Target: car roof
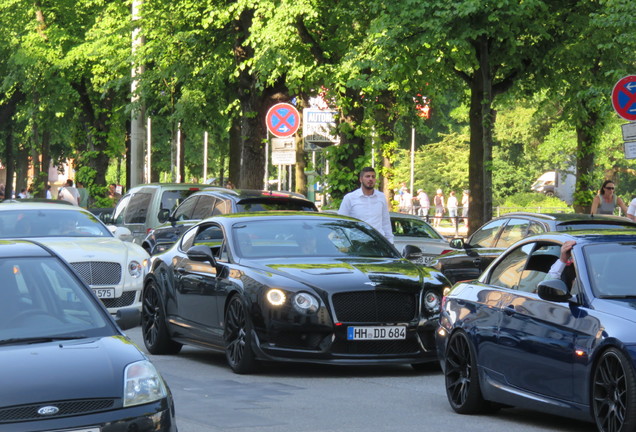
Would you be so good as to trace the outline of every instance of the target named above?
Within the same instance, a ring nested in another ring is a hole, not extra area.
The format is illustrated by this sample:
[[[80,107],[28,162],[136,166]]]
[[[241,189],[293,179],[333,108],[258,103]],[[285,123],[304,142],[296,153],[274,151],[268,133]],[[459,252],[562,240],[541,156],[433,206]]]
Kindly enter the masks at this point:
[[[190,196],[201,195],[209,195],[222,196],[237,201],[245,199],[268,197],[286,199],[294,199],[311,202],[304,196],[298,193],[286,191],[275,191],[252,189],[235,189],[219,188],[215,188],[203,190],[194,193]]]
[[[577,213],[543,213],[521,212],[512,212],[499,216],[502,218],[515,216],[524,217],[528,217],[548,221],[555,221],[557,224],[562,223],[583,222],[588,223],[592,221],[601,221],[622,222],[628,225],[632,225],[636,226],[636,222],[630,220],[623,217],[612,215],[597,215]]]
[[[575,240],[579,244],[593,243],[626,242],[636,242],[636,232],[631,229],[603,229],[595,230],[585,229],[587,230],[575,231],[551,232],[533,235],[522,240],[535,241],[543,239],[548,240],[554,240],[562,242],[569,240]]]
[[[15,240],[0,240],[0,258],[31,257],[45,257],[54,256],[56,255],[40,244],[29,240]]]
[[[207,221],[215,219],[233,224],[238,222],[260,220],[270,220],[290,218],[317,219],[338,219],[359,222],[361,221],[352,217],[329,213],[306,211],[264,211],[262,212],[255,212],[233,213],[219,215],[206,219]]]
[[[7,210],[67,210],[65,211],[72,210],[91,213],[89,211],[81,207],[62,203],[52,202],[28,201],[17,200],[13,201],[4,201],[0,203],[0,211]]]
[[[129,193],[145,188],[161,189],[174,190],[194,190],[215,189],[224,190],[224,188],[213,186],[207,184],[195,183],[149,183],[145,184],[141,184],[133,187],[126,192]]]

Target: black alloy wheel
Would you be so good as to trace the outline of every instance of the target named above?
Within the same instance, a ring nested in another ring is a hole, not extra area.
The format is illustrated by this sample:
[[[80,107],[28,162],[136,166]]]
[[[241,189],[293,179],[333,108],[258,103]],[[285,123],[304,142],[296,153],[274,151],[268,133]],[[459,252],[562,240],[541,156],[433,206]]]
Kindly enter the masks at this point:
[[[636,380],[632,363],[622,352],[615,348],[610,348],[602,354],[594,371],[592,387],[592,396],[593,414],[599,432],[624,432],[636,430]]]
[[[174,341],[170,338],[167,327],[164,312],[156,283],[152,280],[144,290],[142,302],[142,316],[141,318],[142,334],[145,346],[151,354],[176,354],[182,349],[182,344]]]
[[[252,327],[245,307],[239,296],[234,296],[229,303],[225,315],[225,322],[224,337],[226,358],[229,365],[235,373],[242,374],[247,374],[255,371],[257,366],[254,353],[251,346],[251,331]]]
[[[487,411],[488,405],[481,395],[478,372],[474,353],[467,336],[464,332],[458,331],[451,336],[446,352],[445,359],[445,384],[447,396],[450,404],[454,411],[461,414],[475,414]]]

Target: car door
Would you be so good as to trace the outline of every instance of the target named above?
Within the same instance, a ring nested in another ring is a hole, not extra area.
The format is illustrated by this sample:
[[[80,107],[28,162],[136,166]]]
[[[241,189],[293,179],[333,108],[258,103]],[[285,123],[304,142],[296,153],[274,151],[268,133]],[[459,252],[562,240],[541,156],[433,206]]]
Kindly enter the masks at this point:
[[[192,332],[198,338],[215,343],[221,340],[222,334],[221,330],[222,318],[218,313],[219,298],[223,295],[222,289],[217,282],[217,268],[206,262],[194,261],[187,258],[187,250],[194,245],[205,245],[210,247],[217,257],[224,242],[224,236],[222,228],[215,223],[199,225],[184,234],[181,245],[183,255],[180,260],[176,260],[174,271],[176,276],[176,293],[178,308],[178,316],[185,322],[192,327]]]
[[[502,375],[505,384],[532,393],[555,398],[571,400],[573,396],[572,374],[575,357],[575,330],[577,321],[568,303],[559,303],[543,300],[537,295],[537,284],[546,278],[551,265],[557,260],[560,252],[560,244],[545,242],[531,242],[507,252],[505,256],[490,273],[489,284],[506,290],[507,294],[502,300],[502,317],[497,339],[498,351],[493,368]]]

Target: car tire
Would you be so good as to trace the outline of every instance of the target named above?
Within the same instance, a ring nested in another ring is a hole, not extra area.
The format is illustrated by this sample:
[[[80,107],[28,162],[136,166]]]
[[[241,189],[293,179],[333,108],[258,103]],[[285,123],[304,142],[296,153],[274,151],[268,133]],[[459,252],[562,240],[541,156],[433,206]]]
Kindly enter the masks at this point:
[[[144,344],[151,354],[176,354],[182,349],[182,344],[174,341],[170,338],[166,323],[165,314],[161,300],[158,287],[154,281],[151,281],[146,287],[143,294],[142,305],[142,315],[141,319],[142,333]]]
[[[636,430],[636,378],[631,361],[619,350],[615,348],[610,348],[601,355],[593,372],[592,391],[591,399],[593,416],[600,432],[619,431],[631,431]]]
[[[478,370],[474,350],[465,332],[459,331],[452,335],[448,343],[444,363],[445,386],[448,400],[453,410],[461,414],[475,414],[488,412],[489,405],[483,398],[480,387]]]
[[[252,325],[245,306],[239,296],[235,295],[230,300],[226,309],[224,321],[224,334],[225,352],[227,361],[232,370],[238,374],[248,374],[254,372],[257,368],[257,363],[254,352],[252,348]]]

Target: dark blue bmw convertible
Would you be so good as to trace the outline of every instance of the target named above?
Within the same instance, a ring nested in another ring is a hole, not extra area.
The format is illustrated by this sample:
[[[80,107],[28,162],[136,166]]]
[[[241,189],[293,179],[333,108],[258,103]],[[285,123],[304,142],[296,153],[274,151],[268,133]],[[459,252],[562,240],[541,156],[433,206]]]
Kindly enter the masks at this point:
[[[636,431],[636,234],[628,231],[599,231],[551,233],[531,237],[516,243],[490,265],[477,280],[456,284],[444,299],[436,339],[448,400],[455,411],[462,414],[475,414],[512,406],[597,422],[598,431]],[[567,241],[575,241],[570,260],[560,273],[548,275],[555,261],[560,260],[561,246]]]

